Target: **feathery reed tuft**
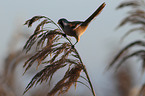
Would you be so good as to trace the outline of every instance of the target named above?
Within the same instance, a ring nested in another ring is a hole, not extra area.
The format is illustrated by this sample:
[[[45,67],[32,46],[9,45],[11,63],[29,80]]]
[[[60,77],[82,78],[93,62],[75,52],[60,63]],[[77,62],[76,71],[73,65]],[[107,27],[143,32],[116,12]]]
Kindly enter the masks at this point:
[[[145,84],[143,84],[142,88],[141,88],[138,96],[144,96],[145,94]]]
[[[126,33],[123,37],[122,39],[123,39],[127,36],[133,32],[145,32],[145,8],[144,10],[145,5],[145,1],[143,0],[127,0],[125,1],[118,6],[117,9],[119,9],[130,6],[131,7],[133,8],[127,13],[129,14],[126,18],[125,17],[122,21],[118,26],[117,28],[119,28],[123,26],[128,23],[132,24],[133,25],[137,25],[137,27],[133,28],[127,32]],[[115,66],[116,62],[117,64],[116,70],[117,69],[124,63],[124,62],[130,58],[134,57],[135,56],[139,58],[141,58],[142,62],[142,72],[144,72],[145,68],[145,41],[143,40],[137,40],[133,42],[124,47],[121,51],[117,54],[109,65],[108,68],[109,69],[114,66]],[[141,89],[138,95],[136,96],[144,96],[145,94],[145,84],[143,84]],[[138,47],[141,48],[134,51],[129,51],[132,49],[137,47],[138,48]],[[127,54],[124,54],[125,53]],[[131,54],[128,54],[129,53]]]
[[[127,1],[126,1],[121,4],[116,8],[119,9],[129,6],[132,6],[133,8],[133,10],[131,10],[127,13],[129,13],[129,16],[128,16],[124,19],[122,21],[119,25],[118,27],[121,27],[126,24],[129,23],[137,25],[141,25],[139,27],[133,28],[126,33],[123,37],[125,37],[131,33],[134,32],[138,32],[140,31],[145,32],[145,10],[141,8],[145,6],[145,2],[142,0],[129,0]],[[145,47],[145,41],[141,40],[137,40],[133,42],[124,47],[115,57],[114,60],[113,59],[111,63],[110,63],[108,68],[112,67],[116,62],[117,61],[119,60],[117,59],[121,59],[117,65],[117,68],[119,68],[122,63],[128,59],[134,56],[136,56],[142,59],[143,63],[142,61],[143,68],[142,66],[142,70],[144,70],[144,66],[145,66],[144,62],[145,50],[143,49],[138,50],[134,52],[131,53],[133,54],[125,55],[122,57],[121,58],[122,54],[124,54],[125,53],[132,48],[135,48],[135,46],[140,47]]]
[[[24,74],[34,63],[35,62],[37,62],[37,68],[42,64],[46,66],[39,72],[35,75],[25,89],[24,94],[35,85],[36,85],[39,83],[41,84],[42,82],[47,81],[50,83],[53,76],[55,72],[56,72],[59,70],[68,66],[68,69],[62,79],[58,81],[56,85],[54,86],[50,92],[48,92],[48,96],[53,96],[56,94],[63,94],[67,92],[74,83],[76,87],[77,82],[78,83],[80,83],[86,85],[85,83],[78,81],[78,79],[80,76],[81,71],[84,70],[85,75],[86,73],[86,79],[84,76],[83,79],[87,80],[88,83],[92,92],[93,96],[95,96],[95,93],[84,64],[83,63],[77,51],[73,46],[70,40],[62,31],[57,24],[47,17],[43,16],[35,16],[30,19],[26,21],[25,25],[28,25],[28,27],[31,27],[34,22],[42,20],[37,26],[33,33],[29,38],[24,46],[23,50],[27,51],[26,52],[26,53],[30,51],[34,44],[36,44],[36,49],[34,54],[27,60],[23,66],[24,68],[25,66],[25,70]],[[55,25],[57,28],[52,30],[47,27],[44,27],[49,24],[47,23]],[[65,38],[65,42],[64,40]]]
[[[67,70],[67,71],[64,76],[56,85],[48,94],[48,96],[55,96],[53,95],[59,91],[59,95],[60,94],[64,93],[68,91],[72,84],[76,84],[77,83],[77,79],[80,77],[80,73],[82,69],[82,67],[80,66],[76,66],[71,69]]]
[[[120,4],[116,9],[118,9],[130,6],[133,7],[138,7],[139,5],[139,3],[135,0],[129,0],[131,1],[127,1]]]

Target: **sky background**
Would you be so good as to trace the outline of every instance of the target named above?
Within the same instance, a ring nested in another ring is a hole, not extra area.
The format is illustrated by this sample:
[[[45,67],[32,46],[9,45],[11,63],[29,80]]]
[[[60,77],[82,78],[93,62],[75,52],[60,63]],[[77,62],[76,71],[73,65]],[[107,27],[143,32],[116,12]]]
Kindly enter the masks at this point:
[[[37,15],[42,15],[46,16],[50,18],[54,21],[57,22],[61,17],[66,18],[69,20],[84,20],[93,13],[96,9],[100,5],[104,2],[106,2],[106,6],[102,12],[95,20],[91,22],[85,33],[82,36],[79,43],[76,46],[81,56],[83,61],[87,68],[90,75],[91,80],[96,84],[102,83],[110,85],[109,84],[105,79],[105,78],[112,78],[107,75],[102,72],[104,71],[106,66],[111,60],[115,55],[122,46],[123,45],[120,41],[120,39],[123,35],[128,29],[128,25],[120,29],[116,30],[115,29],[119,23],[126,15],[126,9],[120,10],[116,10],[115,8],[119,5],[122,0],[3,0],[0,4],[0,26],[1,26],[0,30],[1,34],[0,37],[1,38],[0,43],[0,61],[2,65],[3,59],[7,56],[6,52],[7,54],[11,48],[10,43],[11,40],[14,35],[16,30],[22,28],[22,29],[33,30],[33,28],[28,29],[27,27],[23,25],[25,21]]]
[[[61,17],[66,18],[69,20],[84,20],[92,14],[96,9],[100,5],[104,2],[106,2],[106,6],[102,12],[89,26],[86,32],[82,36],[80,41],[76,46],[80,52],[81,55],[85,57],[82,58],[86,58],[90,57],[90,58],[86,60],[90,61],[91,57],[92,59],[91,61],[97,58],[100,60],[99,58],[103,58],[102,54],[107,53],[102,51],[109,51],[105,48],[110,49],[108,48],[113,46],[112,45],[116,44],[116,38],[117,40],[120,33],[119,31],[114,30],[117,25],[118,25],[120,21],[124,16],[122,9],[118,11],[114,9],[119,3],[118,1],[112,0],[83,0],[37,0],[39,1],[33,0],[26,0],[24,1],[20,0],[16,0],[10,1],[12,0],[5,0],[7,1],[3,1],[0,5],[0,16],[1,14],[0,23],[0,27],[1,25],[0,32],[1,32],[0,39],[1,37],[0,44],[1,44],[0,51],[0,57],[4,59],[4,53],[7,53],[10,48],[8,46],[10,41],[15,34],[14,32],[19,29],[22,28],[28,29],[27,27],[23,25],[25,21],[37,15],[42,15],[46,16],[50,18],[54,21],[57,22]],[[101,57],[98,58],[96,54],[100,54]],[[29,29],[33,30],[33,27]],[[90,51],[87,50],[90,49]]]

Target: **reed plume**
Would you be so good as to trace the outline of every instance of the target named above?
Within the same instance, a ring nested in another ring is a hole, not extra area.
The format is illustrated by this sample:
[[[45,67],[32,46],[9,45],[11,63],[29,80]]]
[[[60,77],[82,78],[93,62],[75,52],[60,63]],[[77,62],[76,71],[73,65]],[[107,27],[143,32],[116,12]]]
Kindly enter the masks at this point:
[[[56,85],[52,88],[50,92],[48,92],[48,96],[53,96],[56,94],[63,94],[67,92],[70,88],[73,85],[77,85],[75,84],[80,83],[88,87],[88,85],[80,81],[78,81],[78,78],[82,78],[86,80],[87,80],[88,83],[92,92],[93,96],[95,96],[95,93],[88,74],[84,64],[83,63],[80,56],[68,37],[66,36],[65,35],[56,23],[51,20],[50,18],[43,16],[35,16],[28,20],[27,20],[25,24],[23,25],[28,25],[26,26],[30,27],[34,24],[33,23],[39,20],[40,22],[37,26],[33,33],[29,38],[26,43],[23,49],[27,53],[30,51],[34,44],[36,44],[36,49],[34,55],[28,59],[25,63],[23,67],[25,67],[25,71],[24,73],[35,63],[33,62],[37,62],[37,68],[42,64],[46,66],[39,72],[34,76],[26,88],[24,92],[24,94],[35,85],[36,85],[39,83],[41,84],[42,82],[47,81],[51,82],[51,80],[54,74],[55,73],[59,70],[65,68],[67,68],[67,70],[61,80],[58,81]],[[48,27],[47,26],[51,24],[56,26],[56,28],[52,29],[51,29]],[[79,76],[81,75],[79,74],[83,71],[86,75],[86,77]]]
[[[119,24],[117,28],[119,28],[125,25],[126,24],[130,24],[135,25],[138,27],[134,27],[127,32],[126,33],[123,37],[122,40],[127,36],[132,33],[135,32],[145,32],[145,11],[144,9],[145,5],[145,1],[143,0],[127,0],[123,2],[117,7],[117,9],[121,9],[127,7],[131,7],[131,10],[129,10],[128,15],[128,16],[124,18],[120,24]],[[120,69],[120,67],[124,62],[130,58],[135,57],[140,58],[142,61],[142,72],[144,72],[145,68],[145,50],[141,48],[143,47],[144,49],[145,45],[145,41],[143,40],[136,40],[130,43],[126,46],[117,54],[109,65],[108,68],[109,69],[114,66],[116,65],[117,70],[119,67]],[[144,96],[145,94],[142,90],[144,90],[144,85],[143,85],[139,94],[137,95],[140,96]],[[134,48],[140,48],[139,50],[131,51],[130,50]],[[129,54],[123,54],[125,53],[131,53]]]

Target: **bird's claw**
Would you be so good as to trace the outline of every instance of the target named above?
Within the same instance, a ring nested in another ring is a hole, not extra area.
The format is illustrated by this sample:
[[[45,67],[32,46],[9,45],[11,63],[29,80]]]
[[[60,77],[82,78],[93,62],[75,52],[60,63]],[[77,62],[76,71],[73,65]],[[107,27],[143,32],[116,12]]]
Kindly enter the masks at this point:
[[[71,47],[73,50],[75,46],[73,45]]]
[[[63,34],[64,37],[66,37],[66,34]]]

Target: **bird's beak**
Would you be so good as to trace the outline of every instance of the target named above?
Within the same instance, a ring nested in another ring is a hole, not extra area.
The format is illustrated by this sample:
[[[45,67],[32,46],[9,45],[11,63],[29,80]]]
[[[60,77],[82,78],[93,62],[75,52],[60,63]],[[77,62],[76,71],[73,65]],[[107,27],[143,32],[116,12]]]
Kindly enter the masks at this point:
[[[60,24],[60,22],[57,22],[57,24]]]

